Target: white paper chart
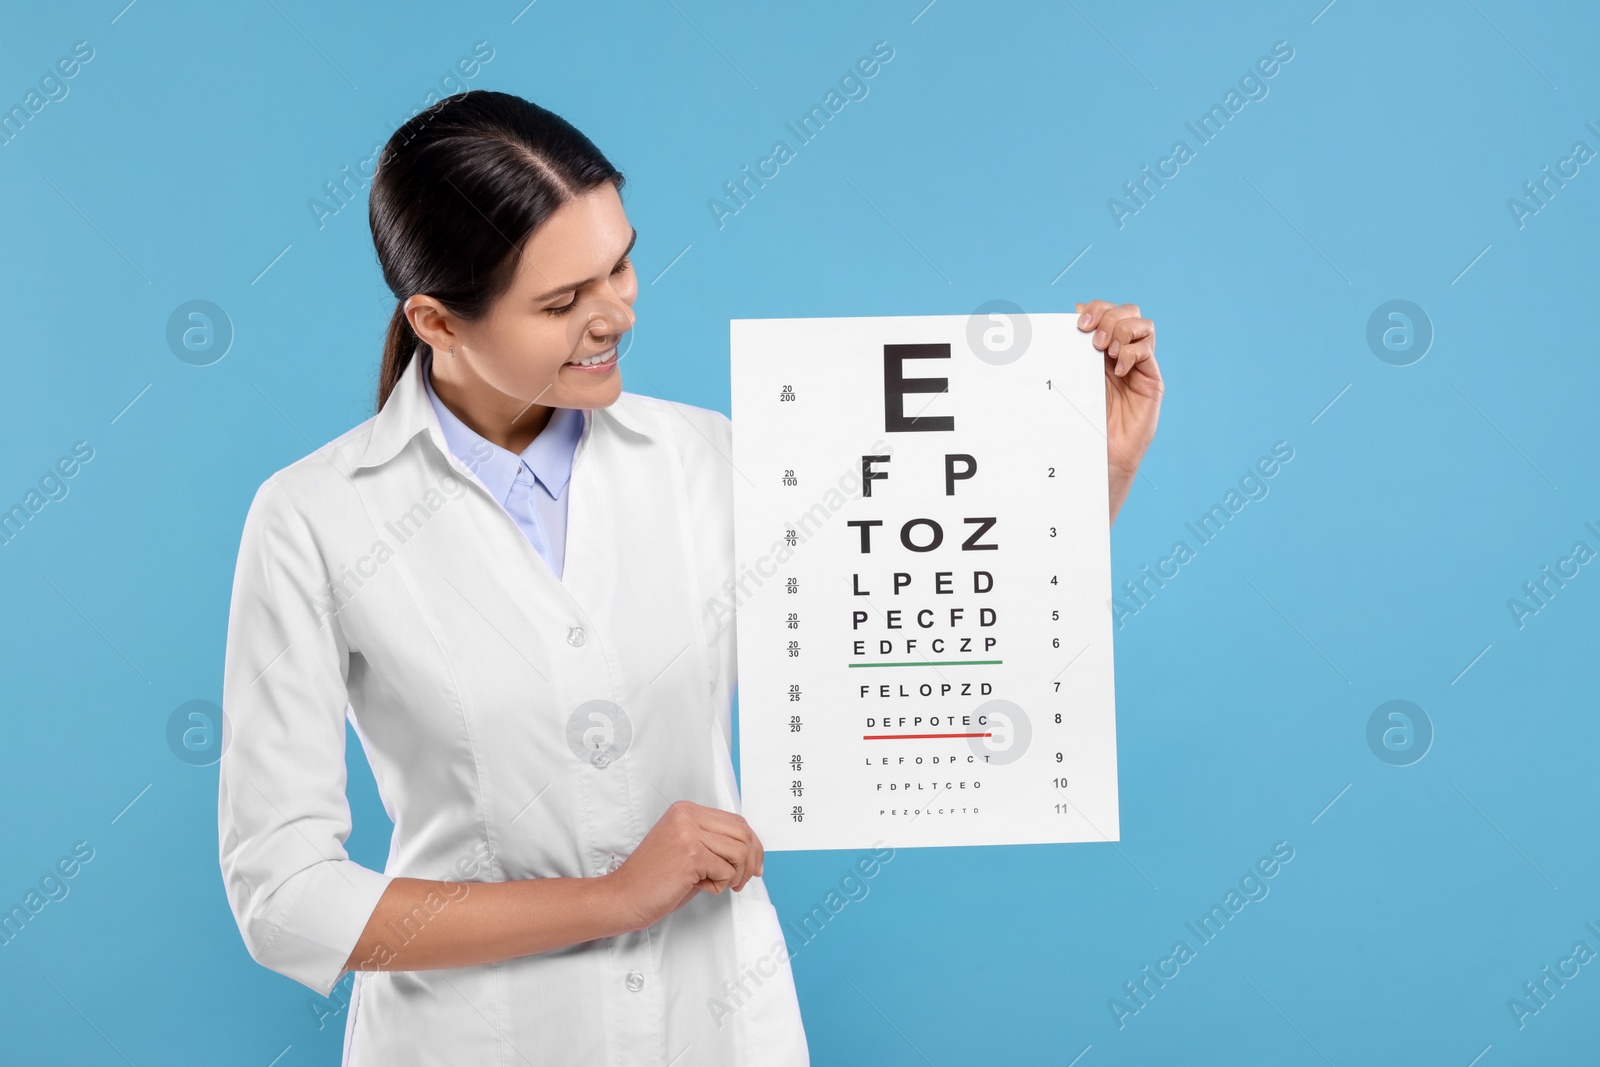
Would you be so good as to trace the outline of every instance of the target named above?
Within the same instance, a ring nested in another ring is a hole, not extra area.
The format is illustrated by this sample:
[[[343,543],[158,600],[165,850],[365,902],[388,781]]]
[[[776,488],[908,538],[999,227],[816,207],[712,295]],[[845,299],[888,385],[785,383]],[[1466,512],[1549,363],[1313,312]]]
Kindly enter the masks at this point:
[[[744,813],[769,851],[1119,840],[1110,587],[1104,360],[1069,314],[1026,315],[1009,305],[970,316],[755,320],[731,322],[741,777]]]

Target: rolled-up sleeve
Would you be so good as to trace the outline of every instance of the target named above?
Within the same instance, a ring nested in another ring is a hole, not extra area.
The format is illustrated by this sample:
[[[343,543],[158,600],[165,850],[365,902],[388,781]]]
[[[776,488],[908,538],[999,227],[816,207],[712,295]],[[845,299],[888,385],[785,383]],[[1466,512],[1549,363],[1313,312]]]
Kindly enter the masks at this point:
[[[327,996],[343,973],[345,964],[391,877],[350,860],[343,845],[352,827],[346,794],[345,745],[349,653],[333,611],[326,562],[310,526],[293,503],[280,473],[259,488],[246,518],[234,581],[228,626],[223,691],[224,719],[218,805],[220,866],[230,907],[252,959]]]

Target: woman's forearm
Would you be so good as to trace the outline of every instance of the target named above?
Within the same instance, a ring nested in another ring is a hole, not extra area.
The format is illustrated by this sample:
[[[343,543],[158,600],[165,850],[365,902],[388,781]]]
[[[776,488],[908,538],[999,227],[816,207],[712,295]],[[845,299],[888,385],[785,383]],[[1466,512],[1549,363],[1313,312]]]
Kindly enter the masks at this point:
[[[634,928],[610,875],[593,878],[541,878],[501,882],[437,881],[396,877],[385,890],[345,965],[347,970],[415,970],[469,966],[529,955],[626,932]]]

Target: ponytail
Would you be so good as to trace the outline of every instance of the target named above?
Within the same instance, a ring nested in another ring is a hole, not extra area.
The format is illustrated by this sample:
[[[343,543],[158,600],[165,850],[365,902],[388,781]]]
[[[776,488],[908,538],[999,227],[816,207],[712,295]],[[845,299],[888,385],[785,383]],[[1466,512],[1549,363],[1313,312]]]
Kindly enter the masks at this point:
[[[412,329],[401,302],[397,306],[388,328],[384,345],[378,385],[377,405],[380,410],[403,376],[414,356],[424,344]]]

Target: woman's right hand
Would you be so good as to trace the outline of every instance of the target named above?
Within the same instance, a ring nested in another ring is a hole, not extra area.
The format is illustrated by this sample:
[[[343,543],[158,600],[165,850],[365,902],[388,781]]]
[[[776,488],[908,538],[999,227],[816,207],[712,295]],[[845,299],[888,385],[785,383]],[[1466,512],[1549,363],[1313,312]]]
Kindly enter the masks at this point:
[[[742,815],[681,800],[673,803],[618,869],[605,876],[615,888],[631,929],[645,929],[675,911],[701,890],[717,894],[728,888],[740,891],[750,878],[763,873],[764,848]]]

